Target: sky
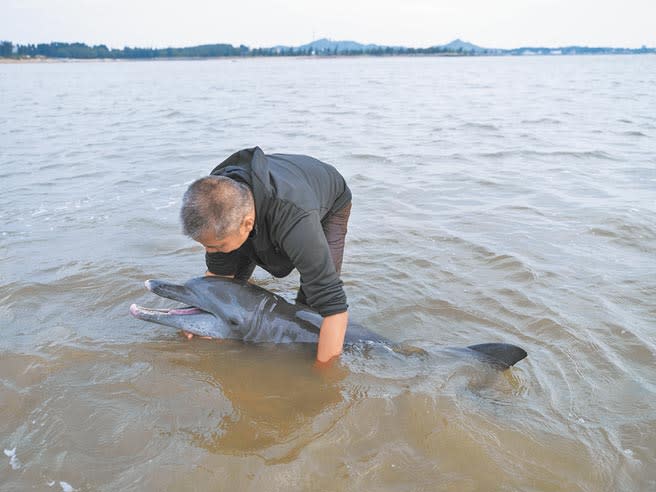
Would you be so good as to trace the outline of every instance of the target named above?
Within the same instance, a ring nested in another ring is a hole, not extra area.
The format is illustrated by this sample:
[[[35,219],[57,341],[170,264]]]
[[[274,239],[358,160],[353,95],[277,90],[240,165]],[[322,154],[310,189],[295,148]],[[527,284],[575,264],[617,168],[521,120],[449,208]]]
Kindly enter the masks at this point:
[[[112,48],[133,47],[178,47],[217,43],[243,44],[252,48],[280,45],[301,45],[320,38],[412,47],[426,47],[445,44],[457,38],[488,48],[513,48],[525,46],[541,46],[554,47],[570,45],[603,46],[638,48],[642,46],[656,47],[656,0],[322,0],[230,0],[0,0],[0,39],[19,44],[59,41],[106,45]]]

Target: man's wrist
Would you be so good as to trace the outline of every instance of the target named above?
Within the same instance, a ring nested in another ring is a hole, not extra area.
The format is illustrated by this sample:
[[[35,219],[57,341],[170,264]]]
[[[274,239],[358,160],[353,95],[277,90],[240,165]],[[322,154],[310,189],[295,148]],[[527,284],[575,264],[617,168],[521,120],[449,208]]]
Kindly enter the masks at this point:
[[[327,362],[341,354],[348,322],[348,312],[344,312],[325,317],[321,325],[317,353],[317,361],[323,363]]]

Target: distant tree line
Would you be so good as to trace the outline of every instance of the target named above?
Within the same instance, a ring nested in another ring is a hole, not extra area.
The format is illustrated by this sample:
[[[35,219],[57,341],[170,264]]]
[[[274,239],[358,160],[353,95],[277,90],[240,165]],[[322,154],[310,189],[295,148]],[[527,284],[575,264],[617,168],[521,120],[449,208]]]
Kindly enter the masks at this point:
[[[543,55],[564,54],[631,54],[656,53],[656,49],[643,47],[639,49],[617,48],[593,48],[573,46],[562,48],[520,48],[509,50],[499,50],[451,48],[443,46],[423,48],[390,47],[378,46],[359,49],[349,49],[304,47],[300,48],[290,47],[256,48],[252,49],[244,45],[237,47],[227,44],[212,44],[181,48],[135,48],[111,49],[104,45],[89,46],[83,43],[69,43],[57,42],[36,44],[16,45],[9,41],[0,41],[0,57],[12,57],[16,58],[35,57],[87,59],[142,59],[175,58],[244,57],[271,56],[350,56],[363,55],[380,56],[403,55],[454,55],[458,56],[489,55],[521,55],[532,54]]]
[[[636,49],[628,48],[595,47],[577,46],[570,46],[559,48],[533,47],[520,48],[503,50],[503,54],[512,55],[524,55],[528,54],[545,55],[549,55],[560,54],[564,55],[595,54],[639,54],[656,53],[656,49],[644,46]]]
[[[15,45],[8,41],[3,41],[0,45],[0,57],[15,57],[19,58],[30,57],[64,58],[83,59],[143,59],[166,58],[197,58],[234,56],[307,56],[311,55],[332,56],[338,56],[372,55],[376,56],[414,54],[444,54],[473,55],[475,51],[459,49],[454,51],[443,47],[418,48],[388,47],[381,46],[373,48],[344,50],[335,48],[323,49],[318,49],[310,47],[302,48],[249,48],[243,45],[237,47],[227,44],[215,44],[181,48],[136,48],[126,47],[122,49],[111,49],[104,45],[89,46],[83,43],[70,43],[58,42],[35,44]]]
[[[122,49],[110,49],[105,45],[99,45],[89,46],[83,43],[71,43],[55,42],[44,44],[13,45],[10,41],[3,41],[0,46],[0,57],[36,57],[88,59],[139,59],[160,58],[242,56],[250,51],[248,47],[242,45],[236,48],[228,44],[220,44],[204,45],[186,48],[163,48],[159,49],[147,48],[134,48],[126,47]]]

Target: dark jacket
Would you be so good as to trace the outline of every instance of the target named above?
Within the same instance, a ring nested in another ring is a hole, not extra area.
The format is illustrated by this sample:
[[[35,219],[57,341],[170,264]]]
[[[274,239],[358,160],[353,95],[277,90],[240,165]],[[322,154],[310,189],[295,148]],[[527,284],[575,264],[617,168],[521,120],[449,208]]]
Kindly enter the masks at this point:
[[[206,259],[209,272],[245,279],[249,278],[256,264],[276,277],[285,277],[295,268],[300,272],[301,285],[308,304],[325,316],[346,311],[348,307],[342,283],[336,272],[322,226],[322,221],[351,202],[351,193],[344,179],[334,167],[308,156],[279,154],[265,155],[259,147],[238,151],[216,167],[210,174],[225,176],[246,183],[252,190],[255,203],[256,223],[254,230],[242,247],[232,253],[207,253]]]

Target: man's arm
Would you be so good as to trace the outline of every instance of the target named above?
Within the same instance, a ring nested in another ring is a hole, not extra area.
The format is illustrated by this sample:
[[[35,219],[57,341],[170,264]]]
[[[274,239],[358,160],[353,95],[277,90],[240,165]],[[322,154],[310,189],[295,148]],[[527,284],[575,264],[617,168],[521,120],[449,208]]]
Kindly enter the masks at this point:
[[[344,312],[337,314],[326,316],[321,324],[318,344],[317,359],[318,363],[325,363],[340,355],[342,351],[348,320],[348,312]]]
[[[312,213],[303,217],[289,229],[280,233],[282,250],[286,253],[300,273],[302,290],[307,299],[307,304],[316,309],[324,318],[321,326],[317,351],[317,359],[318,363],[324,363],[341,354],[348,322],[347,304],[342,282],[337,274],[326,238],[317,213]]]

